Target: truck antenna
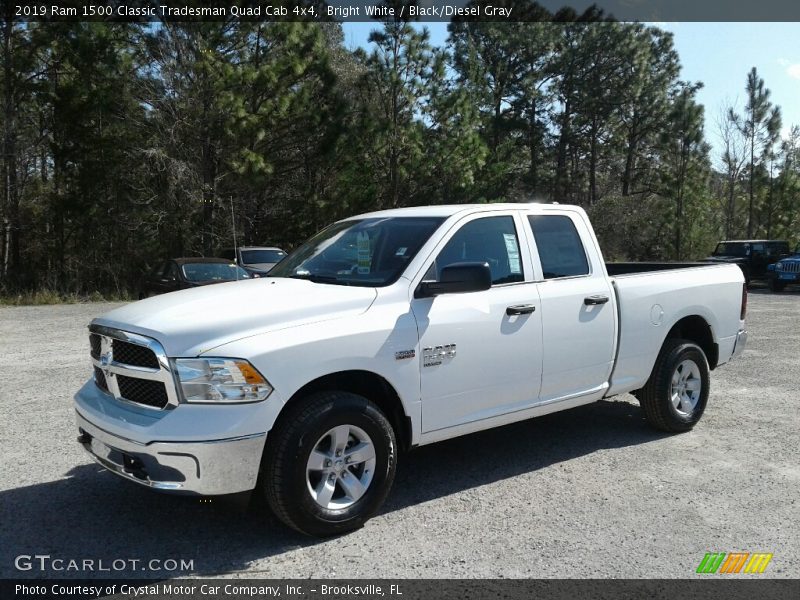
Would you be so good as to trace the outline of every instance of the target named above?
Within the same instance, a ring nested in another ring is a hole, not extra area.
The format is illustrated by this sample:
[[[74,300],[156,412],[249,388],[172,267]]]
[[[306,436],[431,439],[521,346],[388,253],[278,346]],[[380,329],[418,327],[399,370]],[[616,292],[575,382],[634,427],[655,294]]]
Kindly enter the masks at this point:
[[[233,238],[234,261],[236,268],[236,280],[239,281],[239,274],[238,253],[236,233],[235,219],[234,206],[232,196],[231,194],[229,197],[231,213],[232,232]]]

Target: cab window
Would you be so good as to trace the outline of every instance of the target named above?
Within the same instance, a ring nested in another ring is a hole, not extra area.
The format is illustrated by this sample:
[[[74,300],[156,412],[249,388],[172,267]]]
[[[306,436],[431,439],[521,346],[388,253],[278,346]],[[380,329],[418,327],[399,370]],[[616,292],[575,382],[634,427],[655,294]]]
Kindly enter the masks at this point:
[[[530,215],[528,219],[534,236],[542,267],[544,279],[550,279],[588,275],[590,271],[586,253],[578,233],[572,220],[568,216],[560,215]]]
[[[455,233],[438,255],[425,277],[426,281],[438,281],[443,268],[454,263],[473,262],[488,263],[491,271],[493,285],[524,281],[518,237],[512,216],[496,216],[476,219],[465,224]]]

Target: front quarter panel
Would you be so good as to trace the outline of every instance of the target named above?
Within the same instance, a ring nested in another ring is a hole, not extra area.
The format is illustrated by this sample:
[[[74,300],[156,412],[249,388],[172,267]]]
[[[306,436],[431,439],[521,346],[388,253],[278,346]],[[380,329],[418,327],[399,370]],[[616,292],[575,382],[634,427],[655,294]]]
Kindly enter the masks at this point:
[[[364,314],[325,322],[308,324],[245,338],[217,347],[202,356],[237,357],[246,358],[259,370],[275,389],[282,402],[286,403],[305,385],[324,376],[351,370],[368,371],[383,377],[397,392],[406,414],[412,421],[413,443],[417,443],[420,415],[419,355],[417,325],[403,291],[387,302],[378,301]],[[278,414],[270,422],[262,424],[265,430],[271,429]],[[406,358],[396,358],[399,352],[405,352]],[[408,356],[408,351],[413,351],[413,356]]]

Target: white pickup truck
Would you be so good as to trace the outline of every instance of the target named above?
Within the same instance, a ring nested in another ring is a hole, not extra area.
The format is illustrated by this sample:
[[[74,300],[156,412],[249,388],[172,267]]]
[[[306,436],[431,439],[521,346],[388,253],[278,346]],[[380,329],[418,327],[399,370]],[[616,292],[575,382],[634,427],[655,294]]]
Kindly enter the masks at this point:
[[[745,345],[746,290],[741,270],[735,265],[689,264],[605,264],[586,214],[580,208],[554,204],[497,204],[422,207],[375,212],[334,223],[305,243],[263,278],[181,291],[129,304],[92,321],[89,342],[95,376],[74,396],[80,444],[102,465],[125,478],[154,489],[209,495],[259,490],[281,521],[307,534],[325,536],[356,529],[379,510],[392,485],[398,451],[632,392],[638,398],[647,421],[663,431],[689,431],[702,416],[709,394],[709,372],[741,353]]]

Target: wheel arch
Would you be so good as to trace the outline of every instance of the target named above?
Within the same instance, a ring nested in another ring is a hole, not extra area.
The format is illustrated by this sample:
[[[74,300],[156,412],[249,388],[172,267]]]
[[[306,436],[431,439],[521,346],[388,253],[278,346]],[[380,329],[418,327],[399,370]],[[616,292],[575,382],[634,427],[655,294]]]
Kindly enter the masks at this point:
[[[695,314],[683,317],[674,324],[667,334],[662,345],[671,339],[679,338],[688,340],[698,345],[703,351],[707,358],[710,370],[715,369],[718,363],[719,357],[719,347],[715,340],[712,327],[704,317]]]
[[[287,401],[278,416],[279,420],[286,412],[286,408],[299,399],[315,392],[330,391],[341,391],[348,392],[362,396],[375,403],[384,413],[394,429],[399,446],[403,450],[408,450],[412,447],[413,433],[412,422],[395,388],[382,376],[374,372],[366,370],[345,370],[322,375],[302,386]]]

